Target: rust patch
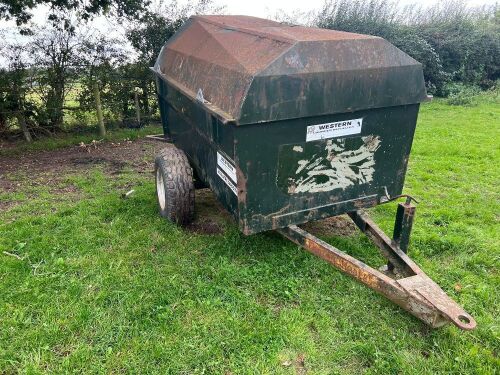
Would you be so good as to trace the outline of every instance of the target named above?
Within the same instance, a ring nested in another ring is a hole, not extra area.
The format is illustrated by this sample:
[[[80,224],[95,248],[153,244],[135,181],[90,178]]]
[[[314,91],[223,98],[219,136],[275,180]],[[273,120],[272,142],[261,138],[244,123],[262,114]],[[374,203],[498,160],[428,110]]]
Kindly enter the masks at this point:
[[[357,200],[354,202],[354,206],[357,208],[362,208],[374,206],[378,203],[378,199],[376,196],[366,200]]]
[[[312,253],[322,258],[341,270],[357,279],[370,287],[379,291],[379,284],[377,278],[367,270],[368,266],[359,261],[359,264],[354,264],[350,261],[326,249],[315,241],[306,237],[304,245],[305,248]]]
[[[343,252],[294,225],[276,231],[313,254],[323,259],[342,271],[383,295],[426,323],[436,328],[450,322],[465,330],[472,330],[477,326],[473,317],[465,311],[445,293],[442,289],[420,270],[418,266],[392,241],[363,213],[357,211],[350,213],[351,217],[365,234],[380,248],[385,250],[381,253],[395,263],[404,266],[415,274],[407,275],[401,279],[395,280]]]
[[[246,205],[247,194],[247,190],[246,185],[247,185],[247,181],[246,177],[241,170],[238,165],[236,165],[237,177],[238,198],[238,201],[240,205]]]
[[[311,40],[334,40],[357,39],[372,39],[377,37],[366,35],[340,31],[294,25],[290,25],[275,21],[248,16],[232,16],[230,17],[218,15],[209,15],[207,16],[194,16],[193,18],[197,19],[203,22],[212,24],[220,27],[237,31],[256,35],[280,41],[287,42]]]
[[[242,102],[249,88],[255,74],[263,69],[294,43],[287,40],[271,39],[241,30],[233,26],[225,25],[210,21],[207,17],[192,17],[188,22],[189,26],[166,44],[155,65],[155,71],[165,77],[179,83],[195,93],[201,89],[205,100],[210,104],[233,117],[239,113]],[[230,17],[235,21],[239,17]]]

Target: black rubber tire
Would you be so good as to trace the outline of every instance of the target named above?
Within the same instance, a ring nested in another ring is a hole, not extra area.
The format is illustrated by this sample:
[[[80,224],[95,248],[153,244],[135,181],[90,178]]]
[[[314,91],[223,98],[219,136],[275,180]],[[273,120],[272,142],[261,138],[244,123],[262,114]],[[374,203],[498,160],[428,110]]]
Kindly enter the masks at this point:
[[[161,150],[155,159],[155,174],[157,197],[160,215],[165,218],[179,225],[187,225],[194,219],[195,201],[195,191],[193,181],[193,172],[185,153],[172,145]]]

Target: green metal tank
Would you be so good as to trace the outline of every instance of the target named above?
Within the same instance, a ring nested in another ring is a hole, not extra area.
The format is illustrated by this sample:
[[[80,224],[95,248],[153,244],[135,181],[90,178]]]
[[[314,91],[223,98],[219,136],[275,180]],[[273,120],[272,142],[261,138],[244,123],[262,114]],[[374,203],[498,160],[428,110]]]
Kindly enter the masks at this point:
[[[155,159],[156,188],[160,215],[178,224],[188,224],[194,217],[194,191],[193,174],[199,184],[210,187],[224,207],[234,216],[243,234],[273,230],[388,298],[427,324],[436,328],[451,322],[461,329],[470,330],[476,327],[475,319],[455,302],[406,255],[416,209],[411,196],[401,195],[420,103],[427,99],[421,65],[413,59],[383,39],[365,35],[288,25],[252,17],[232,16],[197,16],[191,18],[164,46],[154,67],[164,134],[175,143],[161,150]],[[373,268],[300,228],[297,224],[346,213],[388,261],[383,271]],[[385,234],[362,209],[404,197],[406,202],[398,204],[392,238]]]
[[[402,192],[411,147],[420,103],[427,98],[421,64],[382,38],[366,35],[289,25],[247,16],[193,16],[164,46],[153,69],[156,76],[157,89],[164,132],[178,148],[184,151],[198,179],[211,189],[225,208],[235,217],[242,232],[248,234],[285,227],[377,205]]]

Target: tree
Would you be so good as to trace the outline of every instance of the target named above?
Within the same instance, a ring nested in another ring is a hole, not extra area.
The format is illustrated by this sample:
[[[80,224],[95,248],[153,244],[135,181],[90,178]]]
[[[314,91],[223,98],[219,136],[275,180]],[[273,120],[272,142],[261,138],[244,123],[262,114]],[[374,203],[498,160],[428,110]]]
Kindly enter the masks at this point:
[[[102,106],[107,113],[113,115],[114,118],[123,119],[124,114],[122,110],[124,101],[130,101],[122,95],[122,86],[129,81],[128,77],[123,77],[121,71],[127,64],[127,54],[120,46],[120,42],[117,40],[109,39],[102,35],[86,40],[82,47],[80,55],[80,62],[83,68],[80,75],[81,88],[78,96],[78,100],[83,111],[87,108],[94,106],[95,98],[94,88],[97,83],[102,101]]]
[[[18,26],[25,25],[32,17],[31,11],[38,6],[43,5],[50,7],[49,20],[54,21],[60,20],[61,11],[63,13],[78,11],[82,20],[88,20],[97,15],[112,13],[119,17],[124,17],[134,18],[139,17],[142,12],[150,4],[149,0],[144,1],[136,0],[91,0],[87,1],[81,0],[0,0],[0,19],[15,20]]]
[[[181,7],[175,0],[167,2],[160,0],[154,9],[148,11],[137,21],[132,22],[127,31],[126,37],[138,54],[138,61],[134,64],[129,64],[123,67],[124,74],[131,75],[137,78],[135,83],[141,90],[141,106],[146,114],[150,113],[149,102],[154,96],[154,83],[152,74],[149,70],[149,67],[153,66],[162,48],[169,38],[173,36],[176,32],[192,14],[209,13],[218,13],[222,11],[222,7],[214,6],[213,0],[199,0]],[[122,87],[122,92],[128,90],[128,88]]]
[[[39,119],[44,126],[51,130],[55,130],[60,129],[63,123],[63,109],[64,103],[69,87],[69,78],[75,74],[75,66],[78,62],[79,50],[85,38],[81,35],[82,31],[78,34],[75,32],[76,26],[67,27],[67,26],[51,24],[42,29],[38,29],[33,39],[28,48],[35,67],[35,82],[34,89],[38,94],[44,105],[44,113]]]
[[[24,54],[25,50],[25,46],[20,44],[13,44],[5,47],[2,52],[8,63],[8,68],[0,71],[0,131],[5,132],[14,119],[22,131],[26,141],[31,142],[32,138],[28,124],[28,117],[33,114],[32,111],[33,104],[26,101],[26,90],[27,68]]]
[[[180,7],[177,2],[173,1],[166,3],[160,0],[155,9],[147,12],[136,22],[132,23],[127,32],[127,38],[139,55],[139,60],[151,66],[153,65],[163,46],[166,42],[182,25],[192,14],[199,14],[208,12],[213,13],[218,13],[224,8],[213,5],[213,0],[200,0]]]
[[[468,9],[462,1],[449,1],[440,3],[429,9],[427,13],[423,14],[415,25],[419,30],[419,34],[428,41],[439,54],[444,69],[450,76],[453,81],[486,87],[491,87],[500,76],[499,64],[500,46],[500,28],[496,20],[496,12],[492,8]]]
[[[399,8],[397,2],[385,0],[331,0],[326,2],[323,8],[316,17],[315,23],[320,27],[379,36],[388,40],[406,53],[422,63],[426,82],[429,92],[442,96],[447,95],[447,82],[454,81],[475,85],[479,84],[485,88],[491,87],[500,76],[499,64],[500,46],[500,28],[498,22],[498,12],[495,7],[486,7],[479,9],[469,8],[463,0],[444,0],[429,8],[413,7]]]

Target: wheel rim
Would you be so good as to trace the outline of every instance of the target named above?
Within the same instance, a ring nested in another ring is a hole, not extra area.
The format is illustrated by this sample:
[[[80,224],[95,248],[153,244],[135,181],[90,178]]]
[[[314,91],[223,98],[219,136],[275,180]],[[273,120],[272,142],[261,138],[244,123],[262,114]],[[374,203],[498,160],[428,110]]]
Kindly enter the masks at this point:
[[[160,169],[157,169],[156,176],[156,183],[158,200],[161,210],[165,210],[166,201],[165,200],[165,189],[163,177],[161,172]]]

